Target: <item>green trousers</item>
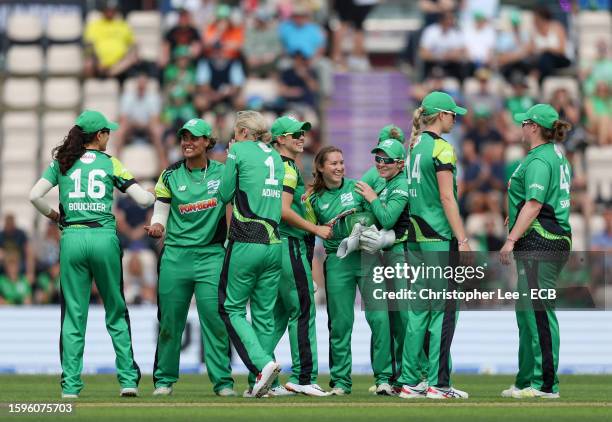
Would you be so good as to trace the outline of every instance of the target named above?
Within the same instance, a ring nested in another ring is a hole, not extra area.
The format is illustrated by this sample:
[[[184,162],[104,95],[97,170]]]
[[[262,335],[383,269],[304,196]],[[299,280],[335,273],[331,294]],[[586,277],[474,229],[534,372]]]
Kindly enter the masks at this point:
[[[340,387],[347,392],[351,391],[352,386],[351,371],[352,367],[351,344],[351,338],[354,319],[354,308],[357,285],[363,298],[371,294],[372,286],[367,284],[361,264],[360,252],[353,252],[343,259],[339,259],[335,254],[328,254],[324,265],[328,320],[329,338],[330,387]],[[371,360],[376,384],[389,383],[393,375],[391,362],[393,351],[391,343],[389,316],[387,310],[368,310],[366,305],[365,315],[372,332],[371,345]]]
[[[216,393],[224,388],[233,388],[230,361],[231,352],[229,339],[226,328],[218,312],[218,298],[219,278],[225,253],[224,249],[220,244],[203,247],[187,247],[165,246],[159,261],[158,310],[159,332],[155,357],[153,379],[155,387],[170,386],[178,380],[182,336],[184,331],[191,300],[195,294],[203,344],[204,356],[207,372]]]
[[[402,373],[398,383],[415,386],[423,380],[423,353],[427,353],[427,380],[430,386],[447,387],[451,385],[450,375],[452,368],[450,350],[458,315],[458,303],[454,300],[425,300],[411,300],[408,315],[408,320],[402,360]],[[413,252],[411,256],[412,265],[417,266],[423,263],[427,266],[444,266],[449,265],[449,255],[443,252],[450,252],[451,242],[408,242],[408,249]],[[445,279],[430,279],[420,278],[410,287],[418,293],[421,289],[430,289],[434,291],[449,290],[454,288],[454,283]]]
[[[282,268],[282,247],[280,243],[267,245],[263,244],[236,242],[229,240],[222,269],[219,290],[219,312],[226,326],[232,343],[243,362],[252,374],[258,374],[266,364],[273,360],[275,323],[274,318],[274,310]],[[250,302],[251,323],[246,318],[247,302]]]
[[[275,325],[274,336],[274,348],[288,328],[292,362],[292,369],[289,382],[302,385],[317,384],[318,366],[316,328],[316,309],[314,297],[314,289],[310,264],[307,258],[307,249],[303,239],[290,237],[282,239],[282,273],[279,286],[279,292],[274,310]]]
[[[560,342],[559,326],[554,307],[554,301],[540,298],[531,299],[531,289],[555,289],[557,279],[565,263],[517,259],[518,282],[517,289],[521,295],[516,304],[516,315],[519,332],[519,370],[516,377],[515,384],[518,388],[532,387],[543,392],[554,393],[559,392],[559,382],[557,374]]]
[[[61,310],[60,357],[62,367],[61,386],[64,393],[77,395],[83,388],[81,377],[85,336],[92,282],[94,278],[104,305],[106,328],[111,337],[116,356],[117,377],[121,388],[137,387],[140,379],[140,370],[134,359],[129,316],[123,293],[122,265],[121,260],[122,254],[115,229],[103,228],[66,228],[62,233],[60,244],[60,288]]]

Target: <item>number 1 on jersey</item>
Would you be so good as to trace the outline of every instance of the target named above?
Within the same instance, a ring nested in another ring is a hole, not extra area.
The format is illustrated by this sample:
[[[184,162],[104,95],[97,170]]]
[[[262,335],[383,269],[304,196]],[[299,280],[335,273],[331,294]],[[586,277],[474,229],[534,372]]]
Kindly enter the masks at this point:
[[[267,185],[274,185],[274,186],[278,185],[278,180],[273,176],[275,176],[274,169],[274,161],[272,157],[273,156],[269,156],[264,162],[269,169],[269,177],[263,182]]]

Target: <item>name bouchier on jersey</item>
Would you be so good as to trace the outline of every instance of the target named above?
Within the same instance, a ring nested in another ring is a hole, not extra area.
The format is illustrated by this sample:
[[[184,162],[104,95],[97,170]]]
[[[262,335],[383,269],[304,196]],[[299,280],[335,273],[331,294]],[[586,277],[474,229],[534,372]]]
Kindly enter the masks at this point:
[[[207,200],[199,201],[194,203],[184,204],[180,204],[178,207],[180,214],[187,214],[201,211],[209,209],[214,208],[219,204],[217,198],[212,198]]]

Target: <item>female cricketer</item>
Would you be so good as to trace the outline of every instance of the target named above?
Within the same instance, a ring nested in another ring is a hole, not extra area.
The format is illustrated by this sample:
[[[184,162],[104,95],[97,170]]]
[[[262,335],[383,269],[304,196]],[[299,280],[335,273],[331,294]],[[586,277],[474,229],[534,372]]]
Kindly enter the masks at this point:
[[[275,323],[274,348],[288,328],[291,349],[292,371],[285,388],[279,385],[271,389],[270,393],[275,396],[289,393],[301,393],[306,395],[319,397],[329,395],[317,384],[318,366],[316,327],[316,308],[314,298],[314,288],[311,271],[311,265],[308,259],[305,238],[309,233],[325,239],[331,235],[331,227],[323,225],[318,226],[305,219],[305,207],[304,203],[305,187],[301,173],[295,161],[303,151],[305,134],[311,127],[310,122],[301,122],[290,116],[283,116],[275,120],[271,127],[272,141],[284,163],[282,218],[279,228],[282,244],[282,272],[279,288],[279,293],[274,311]]]
[[[439,135],[449,132],[454,125],[456,114],[462,115],[466,113],[466,109],[459,107],[447,93],[433,92],[425,97],[420,107],[415,110],[410,144],[412,147],[410,157],[411,168],[408,172],[408,184],[410,196],[410,221],[413,226],[409,232],[408,249],[414,252],[417,261],[429,266],[445,266],[450,264],[450,252],[458,250],[464,252],[470,251],[457,203],[456,178],[456,157],[453,147]],[[411,300],[405,340],[401,376],[398,382],[403,384],[400,398],[416,398],[425,397],[434,399],[467,398],[468,394],[452,387],[450,378],[451,368],[450,349],[458,313],[455,301],[426,300],[419,303]],[[417,291],[424,289],[441,290],[453,290],[456,286],[454,280],[420,278],[411,287]],[[428,359],[429,358],[427,388],[421,378],[421,361],[423,346],[429,333]],[[421,124],[424,128],[421,134]]]
[[[280,365],[274,361],[274,310],[282,268],[282,247],[279,230],[282,208],[282,185],[284,177],[284,167],[280,155],[268,144],[272,137],[262,115],[254,111],[241,111],[237,115],[234,131],[235,141],[229,150],[220,188],[220,198],[226,203],[232,202],[233,212],[229,232],[229,240],[221,274],[219,290],[219,312],[227,328],[231,340],[245,365],[256,378],[255,382],[247,396],[261,397],[265,395],[280,371]],[[246,307],[249,300],[252,324],[246,320]]]
[[[158,307],[159,332],[155,357],[153,378],[155,389],[153,395],[168,395],[172,393],[172,386],[178,380],[181,343],[191,299],[195,295],[204,347],[204,356],[208,374],[216,394],[220,396],[235,396],[230,364],[230,344],[226,328],[218,312],[218,299],[219,277],[225,253],[224,244],[227,231],[225,215],[225,205],[219,197],[219,188],[225,165],[207,158],[207,152],[215,146],[211,125],[201,119],[191,119],[178,131],[178,135],[184,159],[163,170],[155,187],[156,201],[150,226],[145,227],[150,237],[160,238],[165,234],[164,247],[160,257],[157,303]]]
[[[351,351],[351,337],[354,318],[354,307],[357,285],[365,298],[365,277],[363,276],[360,252],[354,251],[341,259],[336,254],[341,241],[349,235],[351,225],[335,224],[331,238],[324,240],[324,245],[327,255],[324,265],[330,348],[330,367],[332,395],[350,394],[352,388],[351,371],[352,364]],[[356,181],[344,178],[344,163],[342,151],[335,147],[329,146],[321,149],[316,156],[314,164],[315,176],[311,191],[306,200],[306,216],[312,223],[326,224],[342,213],[351,209],[362,210],[366,204],[362,196],[355,191]],[[391,390],[389,383],[392,376],[390,328],[387,312],[369,310],[366,306],[366,318],[372,332],[372,365],[378,391],[383,394]]]
[[[361,180],[370,186],[377,193],[381,192],[385,185],[385,180],[380,175],[376,165],[369,168],[362,176]],[[393,124],[389,124],[380,130],[378,138],[378,143],[379,143],[388,139],[393,139],[398,140],[401,144],[405,144],[405,137],[404,133],[400,128]]]
[[[361,248],[369,252],[377,251],[382,249],[388,253],[384,255],[384,265],[394,268],[396,264],[406,262],[408,232],[410,227],[408,182],[404,171],[406,154],[404,147],[400,141],[393,139],[388,139],[380,142],[371,152],[375,155],[376,168],[384,183],[383,187],[378,196],[373,188],[363,181],[357,183],[356,190],[370,204],[370,208],[383,230],[377,232],[365,231],[360,238]],[[397,382],[401,372],[401,363],[408,316],[407,311],[400,306],[390,305],[388,310],[392,334],[392,362],[393,376],[391,381],[397,391],[402,387]],[[409,280],[393,280],[392,289],[409,288]]]
[[[530,397],[559,398],[559,382],[557,374],[560,341],[559,336],[559,326],[554,309],[554,299],[532,299],[528,292],[532,289],[555,289],[557,279],[564,265],[571,247],[571,228],[569,223],[571,172],[570,165],[556,142],[562,142],[571,128],[569,123],[559,119],[557,111],[549,104],[536,104],[526,112],[515,115],[515,120],[522,122],[523,140],[529,144],[531,150],[510,178],[508,190],[509,234],[501,252],[501,261],[508,265],[510,261],[510,254],[514,249],[518,275],[517,290],[527,296],[521,295],[516,304],[516,315],[519,332],[519,369],[513,386],[501,393],[503,397],[525,398]]]
[[[61,383],[63,398],[77,398],[83,387],[81,377],[84,342],[91,288],[93,278],[103,301],[106,315],[106,327],[111,337],[116,356],[117,376],[121,389],[120,396],[137,396],[140,371],[133,355],[129,315],[123,294],[122,263],[122,253],[116,233],[116,226],[112,208],[114,187],[126,193],[143,208],[153,205],[154,196],[140,187],[127,169],[115,158],[104,153],[109,139],[110,131],[118,128],[117,124],[109,121],[100,112],[87,110],[80,114],[61,145],[52,150],[54,159],[30,192],[30,200],[40,213],[59,223],[63,229],[60,244],[60,279],[61,315],[60,356],[62,368]],[[43,197],[50,189],[59,184],[59,212],[52,209]]]

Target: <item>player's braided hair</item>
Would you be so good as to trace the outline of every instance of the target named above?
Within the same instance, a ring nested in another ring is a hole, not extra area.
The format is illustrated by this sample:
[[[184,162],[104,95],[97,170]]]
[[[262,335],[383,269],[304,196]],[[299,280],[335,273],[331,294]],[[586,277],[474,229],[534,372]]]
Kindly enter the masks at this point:
[[[433,123],[437,117],[439,113],[428,115],[424,115],[424,107],[419,107],[414,110],[413,116],[413,122],[409,145],[412,147],[416,141],[417,138],[422,131],[422,127],[427,126]]]
[[[253,140],[261,141],[268,144],[272,139],[272,135],[268,129],[266,121],[262,115],[258,111],[248,110],[246,111],[238,111],[235,127],[243,128],[248,130]]]
[[[557,142],[562,142],[566,139],[567,133],[571,130],[572,126],[569,122],[562,120],[556,120],[553,125],[552,129],[550,129],[540,126],[542,138],[548,142],[554,141]]]
[[[314,158],[313,173],[314,180],[310,186],[310,188],[313,192],[317,193],[321,191],[326,188],[324,181],[322,173],[319,168],[324,166],[326,159],[329,154],[334,152],[338,152],[342,154],[342,150],[334,146],[328,146],[321,148]]]
[[[52,150],[52,158],[58,161],[61,174],[65,174],[73,165],[86,151],[86,145],[92,142],[97,134],[97,132],[86,134],[77,124],[70,129],[63,142]]]

